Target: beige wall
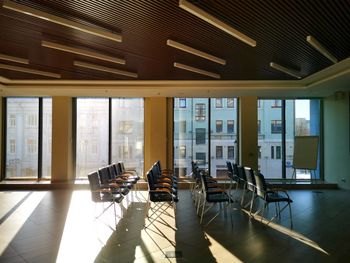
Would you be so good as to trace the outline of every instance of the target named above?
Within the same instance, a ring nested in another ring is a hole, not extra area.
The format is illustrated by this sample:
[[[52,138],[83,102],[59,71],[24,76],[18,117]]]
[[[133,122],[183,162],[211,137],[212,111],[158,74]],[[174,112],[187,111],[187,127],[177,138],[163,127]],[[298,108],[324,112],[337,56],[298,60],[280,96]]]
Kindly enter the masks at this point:
[[[257,154],[258,149],[257,126],[257,96],[250,96],[248,97],[240,97],[239,104],[240,102],[239,113],[239,129],[240,139],[239,137],[240,145],[240,163],[241,165],[250,167],[257,171],[258,167],[258,158]]]
[[[150,98],[145,98],[145,107],[144,132],[145,136],[144,147],[144,169],[146,173],[155,161],[160,160],[163,168],[167,168],[167,103],[167,98],[163,97],[154,97]]]
[[[73,162],[74,158],[73,153],[73,143],[72,120],[72,97],[53,97],[52,100],[52,169],[51,173],[52,182],[68,182],[74,179],[74,167]]]

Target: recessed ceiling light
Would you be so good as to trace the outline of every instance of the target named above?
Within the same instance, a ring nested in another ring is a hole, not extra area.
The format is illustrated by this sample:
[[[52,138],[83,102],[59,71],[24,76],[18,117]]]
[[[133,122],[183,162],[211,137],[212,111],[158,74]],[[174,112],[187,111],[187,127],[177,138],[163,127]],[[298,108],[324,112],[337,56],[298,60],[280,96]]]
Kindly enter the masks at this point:
[[[218,63],[222,65],[224,65],[226,64],[226,60],[225,60],[209,54],[205,52],[198,50],[186,45],[180,43],[173,40],[168,39],[167,41],[167,45],[178,49],[192,54],[212,61]]]
[[[114,74],[122,75],[134,78],[138,78],[138,74],[137,73],[125,71],[107,67],[102,66],[84,62],[80,61],[74,61],[74,65],[80,67],[91,69],[99,71],[106,72]]]
[[[41,45],[45,47],[63,51],[76,54],[81,55],[88,57],[90,57],[101,60],[120,64],[125,64],[126,62],[124,59],[112,57],[113,56],[109,56],[95,52],[82,49],[68,46],[52,42],[47,41],[43,41],[42,40]]]
[[[122,35],[114,33],[104,30],[87,26],[71,21],[70,20],[46,13],[29,7],[24,5],[13,2],[8,0],[3,0],[3,7],[8,9],[28,15],[54,23],[61,25],[81,31],[90,34],[97,36],[115,41],[120,42],[122,41]]]
[[[180,0],[179,3],[179,7],[187,11],[205,21],[216,27],[229,34],[247,44],[253,47],[257,46],[256,45],[256,41],[252,39],[246,35],[240,32],[229,25],[221,21],[215,17],[201,9],[189,2],[185,0]]]
[[[181,63],[175,62],[174,63],[174,67],[182,69],[193,72],[203,75],[209,76],[213,78],[220,79],[220,75],[215,73],[210,72],[205,70],[200,69],[190,66]]]
[[[0,54],[0,59],[3,60],[10,61],[23,64],[29,64],[29,60],[24,58],[16,57],[4,54]]]
[[[61,75],[55,73],[38,70],[21,67],[4,64],[0,64],[0,68],[8,70],[20,72],[32,74],[39,75],[56,78],[61,78]]]
[[[272,63],[271,61],[270,66],[273,68],[287,74],[299,79],[301,78],[301,77],[300,73],[292,69],[290,69],[286,67],[285,67],[273,62]]]
[[[326,48],[313,37],[311,36],[307,36],[306,41],[322,54],[334,63],[337,63],[338,61],[338,59],[333,56]]]

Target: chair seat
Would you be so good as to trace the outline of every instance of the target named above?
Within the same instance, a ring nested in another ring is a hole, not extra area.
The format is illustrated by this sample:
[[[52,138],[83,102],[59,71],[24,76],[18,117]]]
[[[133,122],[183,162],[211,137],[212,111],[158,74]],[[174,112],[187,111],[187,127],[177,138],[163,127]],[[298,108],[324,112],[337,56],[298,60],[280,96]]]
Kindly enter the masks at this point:
[[[207,203],[208,202],[227,202],[231,201],[230,197],[225,193],[218,193],[216,194],[211,194],[206,196]]]
[[[267,192],[266,198],[266,202],[287,202],[292,203],[293,201],[289,198],[285,196],[281,195],[276,192],[269,192],[268,194]]]
[[[150,200],[153,202],[165,202],[169,201],[170,202],[172,201],[177,202],[179,201],[178,197],[174,194],[172,194],[164,192],[152,192],[154,193],[150,193]]]

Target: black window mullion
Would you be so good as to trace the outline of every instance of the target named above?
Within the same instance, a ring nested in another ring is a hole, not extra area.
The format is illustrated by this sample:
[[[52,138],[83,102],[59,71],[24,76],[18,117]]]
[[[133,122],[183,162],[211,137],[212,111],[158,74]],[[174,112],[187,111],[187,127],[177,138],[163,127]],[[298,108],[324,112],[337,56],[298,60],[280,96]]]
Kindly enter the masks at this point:
[[[109,133],[108,131],[108,164],[111,164],[112,162],[112,98],[109,98],[108,102],[109,104],[109,114],[108,129]]]
[[[208,157],[207,155],[208,161],[208,167],[209,175],[211,172],[211,128],[210,130],[211,124],[211,100],[212,99],[208,98]]]
[[[7,155],[6,151],[7,139],[7,132],[6,134],[7,126],[7,98],[3,98],[2,101],[2,113],[3,111],[2,120],[2,131],[1,131],[3,136],[1,137],[3,138],[2,149],[1,149],[3,154],[2,155],[1,180],[5,179],[6,175],[6,161]]]
[[[39,98],[38,117],[38,139],[38,179],[41,179],[42,177],[42,155],[43,157],[42,148],[43,130],[43,98]]]
[[[281,142],[282,149],[282,178],[285,179],[286,179],[286,115],[285,117],[286,111],[286,101],[284,100],[282,100],[282,113],[281,111],[282,117],[282,144]]]

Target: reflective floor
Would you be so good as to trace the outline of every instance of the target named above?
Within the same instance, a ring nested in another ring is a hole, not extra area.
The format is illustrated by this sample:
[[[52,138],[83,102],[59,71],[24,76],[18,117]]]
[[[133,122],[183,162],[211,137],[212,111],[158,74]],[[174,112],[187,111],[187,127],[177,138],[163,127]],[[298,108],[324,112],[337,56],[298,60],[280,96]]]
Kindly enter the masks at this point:
[[[109,208],[100,218],[94,219],[102,209],[102,204],[95,205],[91,200],[89,190],[53,190],[55,191],[13,192],[0,192],[0,262],[202,262],[347,262],[350,257],[349,243],[350,237],[350,192],[341,190],[299,190],[289,191],[294,202],[292,206],[294,226],[292,230],[289,228],[288,213],[283,213],[281,221],[267,225],[260,222],[259,218],[252,219],[241,209],[238,203],[234,203],[232,209],[221,214],[205,228],[200,225],[189,190],[182,190],[179,194],[180,199],[175,216],[173,210],[169,208],[152,224],[144,230],[146,201],[146,192],[140,192],[128,200],[124,200],[123,208],[115,207],[118,215],[125,209],[123,219],[114,217],[113,207]],[[205,222],[215,213],[214,209],[204,217]],[[268,213],[274,212],[273,208]]]

